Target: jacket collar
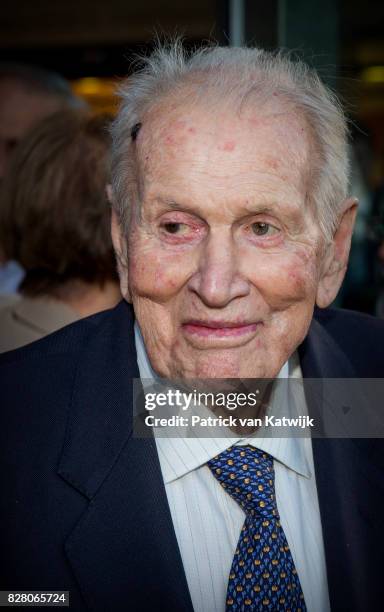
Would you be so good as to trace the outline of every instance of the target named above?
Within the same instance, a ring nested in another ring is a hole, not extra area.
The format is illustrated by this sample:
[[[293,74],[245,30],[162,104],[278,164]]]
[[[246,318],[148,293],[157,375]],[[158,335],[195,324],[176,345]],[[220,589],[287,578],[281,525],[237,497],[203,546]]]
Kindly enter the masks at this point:
[[[67,480],[89,499],[93,497],[109,472],[132,431],[132,379],[139,377],[133,338],[133,311],[126,302],[121,302],[116,308],[107,315],[82,350],[79,360],[79,365],[75,380],[66,437],[58,471],[61,476]]]

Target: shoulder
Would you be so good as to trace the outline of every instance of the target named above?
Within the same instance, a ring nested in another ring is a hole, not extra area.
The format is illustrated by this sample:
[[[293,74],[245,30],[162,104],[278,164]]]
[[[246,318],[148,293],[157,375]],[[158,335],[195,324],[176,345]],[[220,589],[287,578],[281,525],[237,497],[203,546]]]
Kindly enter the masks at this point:
[[[78,382],[79,373],[86,368],[89,373],[87,384],[90,388],[97,386],[101,368],[97,364],[103,359],[103,372],[108,367],[119,340],[129,347],[131,340],[129,332],[124,335],[122,331],[131,317],[131,312],[128,306],[121,305],[112,310],[102,312],[74,323],[29,345],[0,355],[0,391],[1,397],[0,424],[0,442],[1,452],[13,452],[9,447],[16,440],[28,440],[24,445],[31,445],[31,440],[43,440],[46,436],[62,440],[74,391]],[[24,451],[21,446],[17,451],[22,455]]]
[[[27,345],[60,329],[78,320],[80,316],[67,305],[60,301],[44,296],[35,297],[21,296],[2,308],[0,298],[0,353],[8,351]]]
[[[0,391],[2,395],[4,410],[8,406],[10,411],[18,406],[22,409],[41,406],[48,401],[53,404],[52,398],[58,398],[70,392],[78,364],[88,359],[87,347],[93,343],[92,353],[97,352],[98,348],[98,336],[103,337],[102,329],[108,326],[108,321],[113,315],[113,311],[105,311],[71,324],[51,334],[20,348],[0,354]]]
[[[82,348],[94,329],[101,325],[105,315],[97,315],[70,325],[50,335],[17,349],[0,354],[0,391],[2,398],[2,408],[0,416],[8,422],[18,417],[23,419],[44,414],[44,405],[59,406],[61,398],[70,391]]]
[[[15,376],[19,382],[22,376],[25,380],[46,373],[47,386],[54,383],[48,377],[48,372],[54,368],[58,368],[72,370],[79,360],[88,360],[98,352],[102,353],[106,344],[113,347],[116,343],[116,338],[122,337],[126,328],[133,327],[133,315],[132,308],[123,301],[114,308],[80,320],[70,324],[51,334],[20,348],[0,354],[0,390],[9,385],[9,381],[14,382]],[[125,342],[128,344],[132,343],[131,337]],[[57,379],[57,375],[52,378]]]
[[[328,308],[326,309],[316,309],[314,319],[338,347],[348,358],[355,367],[356,372],[361,372],[360,376],[379,377],[383,376],[384,370],[384,320],[365,314],[343,309]]]
[[[315,309],[314,317],[335,339],[338,338],[342,341],[348,341],[349,337],[348,332],[353,332],[353,336],[358,339],[365,338],[366,340],[384,337],[384,320],[367,314],[345,309],[333,308],[319,309]]]
[[[26,346],[0,354],[0,369],[12,364],[33,362],[37,359],[42,359],[51,357],[54,355],[70,353],[79,351],[88,337],[100,326],[108,315],[109,310],[75,322],[53,333]]]

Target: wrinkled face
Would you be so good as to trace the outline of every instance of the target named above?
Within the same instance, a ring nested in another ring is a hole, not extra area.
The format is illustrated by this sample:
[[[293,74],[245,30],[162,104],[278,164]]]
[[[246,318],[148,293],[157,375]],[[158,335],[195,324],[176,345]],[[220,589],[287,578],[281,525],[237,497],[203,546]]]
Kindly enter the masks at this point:
[[[274,377],[305,336],[311,320],[320,276],[322,241],[316,222],[307,204],[308,171],[312,149],[305,122],[278,104],[257,114],[254,110],[240,113],[217,110],[215,116],[201,108],[159,109],[144,121],[135,145],[140,177],[129,235],[128,268],[129,292],[152,366],[159,375],[176,378]]]

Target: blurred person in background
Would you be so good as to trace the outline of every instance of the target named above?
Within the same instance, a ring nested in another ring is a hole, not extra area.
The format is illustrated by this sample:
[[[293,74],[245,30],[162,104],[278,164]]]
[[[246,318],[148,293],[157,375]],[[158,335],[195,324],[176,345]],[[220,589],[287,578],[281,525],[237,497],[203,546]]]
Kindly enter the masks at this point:
[[[72,93],[69,83],[57,73],[38,67],[10,62],[11,63],[0,63],[0,182],[4,179],[13,154],[17,145],[37,123],[56,112],[69,108],[84,107],[85,103]],[[0,245],[0,293],[12,293],[16,291],[23,277],[23,270],[15,261],[6,261]]]
[[[14,296],[0,311],[0,352],[9,350],[31,342],[80,318],[114,306],[120,298],[110,233],[110,210],[105,191],[109,176],[109,139],[105,117],[95,117],[82,110],[69,110],[54,115],[39,124],[19,146],[13,158],[11,166],[3,183],[0,202],[0,241],[7,259],[17,261],[26,272],[20,287],[20,296]]]

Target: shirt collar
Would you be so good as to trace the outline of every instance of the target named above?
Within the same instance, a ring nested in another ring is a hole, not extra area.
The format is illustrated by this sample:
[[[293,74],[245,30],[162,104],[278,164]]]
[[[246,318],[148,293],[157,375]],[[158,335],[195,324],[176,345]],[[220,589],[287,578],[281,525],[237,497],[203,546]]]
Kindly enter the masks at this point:
[[[290,469],[307,478],[311,478],[310,463],[310,439],[302,437],[288,437],[284,438],[262,437],[241,438],[237,437],[229,438],[165,437],[155,437],[165,484],[169,483],[200,467],[230,446],[235,444],[242,445],[250,444],[257,447],[273,456],[275,460],[280,462]],[[138,366],[141,380],[146,381],[158,380],[158,376],[152,368],[145,347],[144,341],[138,325],[135,321],[135,340]],[[283,366],[277,377],[281,378],[302,378],[300,364],[296,351]],[[274,414],[287,399],[277,394],[274,399]],[[303,394],[302,400],[305,407],[305,399]]]

